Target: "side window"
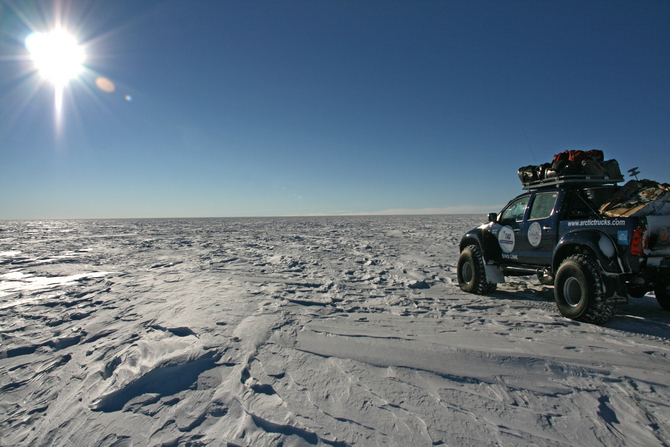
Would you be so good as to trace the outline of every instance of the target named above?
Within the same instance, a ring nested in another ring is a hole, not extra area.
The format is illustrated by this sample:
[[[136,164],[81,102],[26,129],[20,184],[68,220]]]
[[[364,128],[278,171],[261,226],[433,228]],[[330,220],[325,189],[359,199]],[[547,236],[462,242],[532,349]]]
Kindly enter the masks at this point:
[[[502,213],[500,218],[500,222],[502,225],[517,221],[522,221],[524,216],[525,210],[529,200],[530,196],[525,196],[516,200],[509,205]]]
[[[597,211],[592,203],[576,191],[573,191],[566,194],[562,208],[564,212],[564,219],[575,219],[594,218],[598,217]]]
[[[550,192],[544,193],[536,194],[531,207],[530,213],[529,220],[539,219],[543,219],[549,217],[552,213],[558,196],[558,192]]]

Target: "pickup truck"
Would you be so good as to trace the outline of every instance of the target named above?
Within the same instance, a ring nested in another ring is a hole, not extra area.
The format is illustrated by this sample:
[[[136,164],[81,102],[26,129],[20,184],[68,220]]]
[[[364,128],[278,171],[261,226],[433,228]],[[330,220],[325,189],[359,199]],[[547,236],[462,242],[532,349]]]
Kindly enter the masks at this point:
[[[613,319],[619,303],[627,303],[629,296],[638,298],[653,290],[657,300],[663,310],[670,310],[670,215],[643,215],[628,217],[608,217],[599,212],[605,201],[619,190],[615,180],[563,179],[558,178],[551,181],[525,185],[526,192],[511,200],[499,214],[491,213],[488,217],[488,222],[466,233],[461,240],[457,272],[459,286],[464,292],[487,295],[496,289],[496,284],[505,281],[505,276],[521,276],[536,275],[542,284],[554,286],[554,297],[560,313],[567,318],[590,323],[601,324]]]

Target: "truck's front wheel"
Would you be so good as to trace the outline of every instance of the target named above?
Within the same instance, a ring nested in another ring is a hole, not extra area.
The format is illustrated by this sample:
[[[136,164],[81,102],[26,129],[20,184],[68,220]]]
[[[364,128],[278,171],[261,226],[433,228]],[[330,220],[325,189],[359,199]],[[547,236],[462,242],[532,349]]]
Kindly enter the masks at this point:
[[[469,293],[480,294],[484,294],[492,292],[496,289],[496,284],[487,281],[486,276],[483,258],[480,250],[477,245],[471,245],[464,248],[458,260],[457,271],[457,276],[459,285],[462,290]]]
[[[661,283],[655,288],[654,292],[657,300],[660,306],[666,311],[670,311],[670,282],[666,281]]]
[[[554,286],[555,301],[561,314],[568,318],[589,323],[602,324],[610,320],[617,313],[614,305],[606,304],[603,295],[603,284],[599,265],[591,256],[584,254],[577,254],[568,257],[561,264],[556,274]]]

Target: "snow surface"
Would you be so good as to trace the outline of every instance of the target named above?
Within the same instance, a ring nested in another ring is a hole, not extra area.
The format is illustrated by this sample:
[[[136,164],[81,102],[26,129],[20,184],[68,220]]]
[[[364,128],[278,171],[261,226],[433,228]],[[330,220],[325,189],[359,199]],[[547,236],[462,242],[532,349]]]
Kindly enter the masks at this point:
[[[482,216],[382,216],[244,219],[0,222],[0,445],[51,446],[373,446],[490,445],[513,446],[649,446],[670,444],[670,313],[661,310],[651,295],[621,307],[618,317],[602,327],[564,319],[556,310],[552,290],[530,277],[514,278],[489,297],[465,294],[457,287],[455,270],[460,236],[486,219]]]

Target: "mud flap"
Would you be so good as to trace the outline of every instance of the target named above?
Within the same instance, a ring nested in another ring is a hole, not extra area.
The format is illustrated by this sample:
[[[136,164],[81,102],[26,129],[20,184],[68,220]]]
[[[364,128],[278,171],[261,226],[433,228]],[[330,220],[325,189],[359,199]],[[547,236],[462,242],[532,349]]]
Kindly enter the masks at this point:
[[[625,279],[621,275],[609,274],[603,274],[602,279],[604,287],[604,296],[606,304],[626,304],[629,302]]]
[[[505,278],[501,270],[498,266],[485,264],[485,270],[486,278],[487,282],[496,284],[497,283],[505,283]]]

